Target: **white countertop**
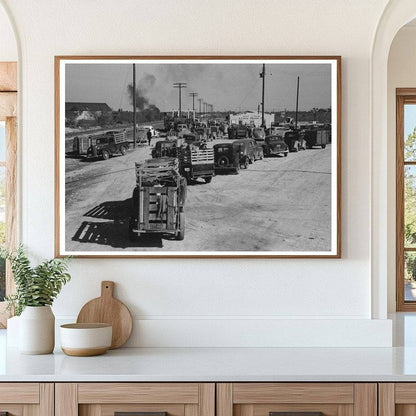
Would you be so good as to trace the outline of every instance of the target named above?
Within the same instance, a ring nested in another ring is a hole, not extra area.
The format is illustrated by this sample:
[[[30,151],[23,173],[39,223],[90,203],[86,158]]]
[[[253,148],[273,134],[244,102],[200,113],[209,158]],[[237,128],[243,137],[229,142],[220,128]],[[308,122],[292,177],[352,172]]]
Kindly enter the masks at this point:
[[[73,382],[79,381],[104,382],[181,381],[181,382],[194,381],[218,382],[227,381],[416,381],[416,347],[381,348],[124,348],[110,351],[104,355],[95,357],[69,357],[57,349],[55,354],[31,356],[19,354],[16,349],[6,348],[4,331],[0,331],[0,381]]]

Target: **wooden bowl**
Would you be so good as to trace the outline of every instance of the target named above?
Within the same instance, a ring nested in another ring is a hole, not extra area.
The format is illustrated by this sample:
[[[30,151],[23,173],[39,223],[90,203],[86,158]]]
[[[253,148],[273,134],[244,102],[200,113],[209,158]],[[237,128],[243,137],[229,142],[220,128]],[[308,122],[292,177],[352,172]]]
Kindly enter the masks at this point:
[[[111,346],[112,336],[112,327],[110,324],[102,323],[75,323],[69,324],[61,325],[60,330],[61,347],[64,353],[71,356],[92,356],[104,354]]]

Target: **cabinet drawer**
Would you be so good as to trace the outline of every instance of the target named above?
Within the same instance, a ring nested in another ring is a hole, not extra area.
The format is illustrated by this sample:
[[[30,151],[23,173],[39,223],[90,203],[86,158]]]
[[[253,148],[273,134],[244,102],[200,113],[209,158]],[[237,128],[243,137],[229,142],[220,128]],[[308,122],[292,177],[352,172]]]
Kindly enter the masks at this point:
[[[9,416],[21,416],[32,415],[53,416],[54,408],[54,385],[50,383],[0,383],[0,414],[6,414]]]
[[[379,383],[379,416],[393,416],[397,415],[402,416],[414,416],[416,413],[416,383]]]
[[[56,385],[55,390],[56,416],[112,416],[123,413],[138,413],[142,416],[215,416],[215,384],[211,383],[76,383],[61,383]]]
[[[373,383],[239,383],[219,383],[217,387],[217,416],[359,416],[377,416],[377,385]]]

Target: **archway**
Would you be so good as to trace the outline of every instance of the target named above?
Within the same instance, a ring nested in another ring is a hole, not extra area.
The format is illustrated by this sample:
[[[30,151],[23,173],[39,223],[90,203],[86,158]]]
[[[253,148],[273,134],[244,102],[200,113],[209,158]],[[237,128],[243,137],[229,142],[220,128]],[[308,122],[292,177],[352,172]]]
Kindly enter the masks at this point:
[[[375,34],[371,57],[371,121],[372,161],[371,171],[372,175],[371,198],[371,227],[372,231],[371,242],[372,274],[372,319],[387,319],[388,268],[389,248],[388,241],[389,237],[388,232],[389,215],[393,215],[388,208],[388,172],[387,168],[388,154],[388,96],[387,92],[388,72],[388,58],[391,44],[397,32],[407,23],[416,17],[416,5],[414,0],[392,0],[387,5],[381,17]]]

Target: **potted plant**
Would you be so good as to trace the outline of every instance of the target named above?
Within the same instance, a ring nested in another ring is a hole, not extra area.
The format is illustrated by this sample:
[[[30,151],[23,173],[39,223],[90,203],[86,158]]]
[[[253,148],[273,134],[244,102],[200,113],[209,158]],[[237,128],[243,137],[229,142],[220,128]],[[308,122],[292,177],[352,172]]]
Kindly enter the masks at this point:
[[[70,279],[67,262],[68,258],[46,260],[33,268],[22,245],[15,250],[9,252],[2,249],[0,256],[9,260],[16,287],[16,293],[5,297],[9,309],[15,315],[20,316],[19,321],[19,352],[26,354],[47,354],[52,352],[54,348],[54,340],[55,318],[51,309],[51,305],[63,287]]]

